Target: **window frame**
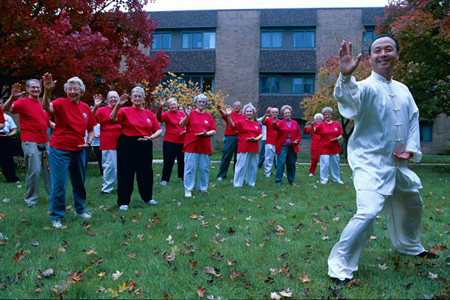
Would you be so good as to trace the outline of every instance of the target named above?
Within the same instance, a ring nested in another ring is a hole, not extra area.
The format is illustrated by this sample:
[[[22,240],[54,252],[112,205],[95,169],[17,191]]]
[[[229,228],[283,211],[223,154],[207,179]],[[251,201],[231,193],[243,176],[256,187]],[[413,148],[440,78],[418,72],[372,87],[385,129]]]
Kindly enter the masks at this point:
[[[315,76],[313,75],[296,75],[292,76],[292,89],[291,91],[293,95],[310,95],[314,94],[315,88]],[[312,81],[312,91],[311,93],[305,92],[305,83],[303,82],[302,84],[302,88],[301,92],[295,92],[295,82],[294,84],[295,79],[302,79],[302,81],[305,81],[303,80],[308,79]]]
[[[171,32],[155,32],[151,35],[153,35],[153,41],[151,46],[151,50],[161,50],[172,49],[172,45],[173,33]],[[170,36],[169,43],[169,47],[164,47],[164,36]],[[156,39],[157,36],[160,36],[159,41],[161,45],[157,48],[154,46]]]
[[[259,78],[260,87],[259,92],[260,94],[269,95],[276,95],[281,94],[281,85],[282,79],[281,81],[281,76],[273,75],[260,75]],[[268,92],[264,92],[263,87],[262,80],[264,80],[265,79],[270,79],[271,81],[276,80],[277,80],[277,83],[275,84],[272,82],[270,83],[269,90]],[[273,91],[272,88],[274,86],[278,86],[278,91]]]
[[[181,49],[184,50],[212,50],[216,49],[216,32],[214,31],[209,30],[203,31],[196,30],[194,31],[185,31],[181,32]],[[206,47],[206,35],[214,35],[214,40],[213,47],[212,47],[210,42],[208,42],[209,47]],[[200,41],[200,47],[194,46],[195,39],[195,35],[199,35]],[[187,36],[189,40],[189,44],[186,48],[184,40]]]
[[[292,45],[293,49],[313,49],[315,48],[316,36],[316,30],[312,29],[294,29],[292,32]],[[312,33],[313,35],[313,41],[312,46],[305,46],[306,37],[306,33]],[[302,45],[300,46],[296,46],[296,34],[299,34],[297,33],[301,33],[303,34]]]
[[[281,30],[262,30],[260,34],[260,48],[263,49],[279,49],[283,48],[283,31]],[[267,47],[263,45],[263,34],[270,34],[270,45],[268,46]],[[274,35],[275,33],[279,33],[280,35],[280,45],[278,46],[274,46]]]

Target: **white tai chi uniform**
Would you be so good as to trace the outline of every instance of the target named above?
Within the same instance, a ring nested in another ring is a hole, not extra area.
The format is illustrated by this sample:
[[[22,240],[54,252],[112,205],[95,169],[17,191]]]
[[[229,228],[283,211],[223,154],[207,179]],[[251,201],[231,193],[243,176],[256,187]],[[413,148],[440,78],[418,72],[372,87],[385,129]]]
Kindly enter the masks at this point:
[[[357,211],[343,231],[339,241],[332,250],[328,260],[328,276],[342,280],[353,277],[352,272],[357,271],[359,257],[374,229],[376,215],[383,209],[386,214],[391,241],[396,250],[405,254],[416,255],[426,250],[420,245],[423,203],[418,191],[422,187],[419,177],[407,167],[407,161],[397,159],[393,154],[394,150],[398,152],[409,151],[414,153],[412,161],[418,162],[421,158],[418,118],[418,109],[410,92],[404,84],[393,80],[389,81],[373,71],[371,77],[357,83],[353,76],[340,76],[336,84],[334,92],[341,115],[355,122],[354,131],[350,138],[348,146],[348,160],[353,173],[353,180],[356,191]]]

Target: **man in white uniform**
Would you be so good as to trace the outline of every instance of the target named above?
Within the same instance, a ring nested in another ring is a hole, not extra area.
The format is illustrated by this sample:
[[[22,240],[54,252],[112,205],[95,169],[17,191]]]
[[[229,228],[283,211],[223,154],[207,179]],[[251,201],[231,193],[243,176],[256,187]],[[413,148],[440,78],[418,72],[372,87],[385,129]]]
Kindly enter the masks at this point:
[[[428,258],[438,258],[436,254],[425,251],[421,244],[421,223],[423,203],[418,191],[422,186],[419,177],[407,167],[408,160],[419,162],[421,157],[418,118],[419,112],[411,93],[405,85],[392,79],[393,70],[399,56],[398,52],[399,48],[397,41],[391,36],[383,35],[375,38],[369,49],[372,75],[359,83],[351,75],[360,62],[362,56],[360,53],[355,60],[352,54],[352,44],[343,41],[339,50],[340,74],[335,87],[334,93],[341,115],[355,121],[354,130],[348,145],[348,160],[353,173],[353,178],[356,191],[357,211],[343,231],[339,241],[331,251],[328,261],[328,274],[336,284],[347,284],[353,277],[352,273],[357,270],[359,257],[373,231],[377,214],[383,209],[386,214],[391,241],[395,249],[400,253]]]

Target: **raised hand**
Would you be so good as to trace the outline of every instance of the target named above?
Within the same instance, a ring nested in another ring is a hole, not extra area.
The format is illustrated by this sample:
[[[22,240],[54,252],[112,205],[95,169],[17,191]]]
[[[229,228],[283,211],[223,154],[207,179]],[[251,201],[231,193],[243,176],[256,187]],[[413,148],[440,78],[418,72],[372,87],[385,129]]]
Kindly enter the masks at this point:
[[[43,87],[47,90],[53,90],[55,86],[57,81],[53,81],[52,74],[51,74],[47,72],[43,75],[42,79],[43,85]]]
[[[345,76],[350,75],[352,74],[359,64],[362,57],[362,56],[361,52],[354,60],[353,56],[352,49],[352,44],[350,41],[348,44],[344,41],[343,41],[339,50],[338,54],[341,74]]]
[[[14,83],[11,90],[11,95],[14,99],[18,99],[19,98],[25,94],[25,91],[21,91],[21,84],[19,83]]]
[[[191,110],[186,104],[184,107],[183,105],[183,110],[186,115],[186,116],[190,116],[189,115],[191,111]]]
[[[160,106],[164,106],[165,102],[165,100],[163,96],[160,96],[159,98]]]
[[[101,94],[95,94],[93,97],[94,101],[94,105],[98,107],[99,106],[100,106],[103,101],[103,98]]]
[[[130,97],[128,94],[125,93],[120,96],[120,100],[118,104],[120,106],[122,106],[129,101]]]
[[[226,115],[231,115],[231,114],[233,110],[231,106],[227,106],[225,110]]]

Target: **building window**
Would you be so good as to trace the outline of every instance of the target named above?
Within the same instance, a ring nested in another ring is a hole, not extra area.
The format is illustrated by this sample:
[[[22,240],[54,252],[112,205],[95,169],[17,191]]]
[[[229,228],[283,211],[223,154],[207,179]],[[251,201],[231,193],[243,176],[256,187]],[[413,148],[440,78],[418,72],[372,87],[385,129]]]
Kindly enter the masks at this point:
[[[422,120],[419,122],[420,132],[420,141],[423,142],[432,142],[432,122],[430,122],[427,120]]]
[[[364,29],[363,34],[362,47],[363,51],[368,51],[369,47],[373,40],[375,36],[374,31],[375,29],[372,27],[368,27]]]
[[[276,94],[280,93],[280,78],[278,77],[274,77],[262,76],[264,77],[260,77],[260,93],[265,94]]]
[[[172,47],[172,34],[170,33],[153,33],[153,37],[154,37],[152,45],[152,49],[156,50],[163,49],[171,49]]]
[[[293,47],[296,48],[314,48],[315,44],[315,32],[313,31],[295,31],[294,34],[293,43]]]
[[[261,48],[281,48],[282,46],[282,32],[278,31],[264,31],[262,32],[261,33]]]
[[[187,32],[182,34],[182,48],[185,49],[215,49],[215,36],[216,36],[215,32]]]
[[[304,76],[300,77],[294,77],[293,80],[293,86],[292,93],[295,94],[313,94],[314,92],[314,77],[308,76]]]
[[[215,82],[214,81],[214,77],[210,75],[183,75],[182,77],[185,82],[192,85],[196,85],[197,84],[200,88],[202,92],[210,91],[214,92],[214,86]]]

